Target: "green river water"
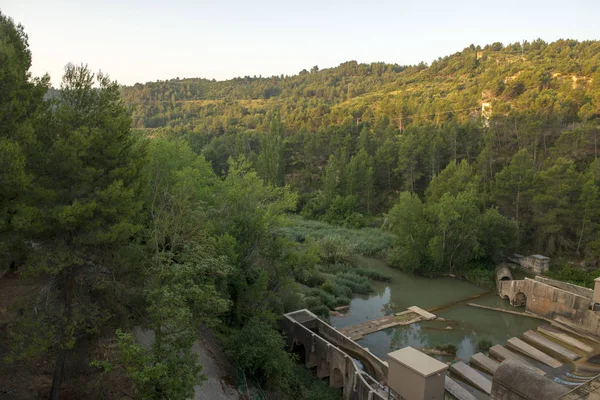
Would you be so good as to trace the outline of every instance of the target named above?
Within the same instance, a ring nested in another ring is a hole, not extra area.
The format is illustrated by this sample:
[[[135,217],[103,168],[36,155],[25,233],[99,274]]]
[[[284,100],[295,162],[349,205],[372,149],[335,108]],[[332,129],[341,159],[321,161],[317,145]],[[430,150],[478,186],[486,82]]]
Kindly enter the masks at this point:
[[[535,330],[543,321],[531,318],[467,306],[467,302],[515,310],[507,301],[500,298],[495,292],[432,312],[439,317],[445,318],[449,321],[429,321],[391,328],[368,335],[357,342],[385,361],[387,353],[406,346],[432,348],[437,345],[454,344],[457,348],[457,357],[466,362],[476,351],[477,341],[482,338],[487,338],[494,344],[505,344],[511,337],[520,336],[527,330]],[[360,296],[353,299],[348,313],[340,317],[331,317],[332,326],[340,328],[368,320],[403,311],[408,307],[415,305],[427,310],[439,306],[450,304],[475,295],[488,292],[487,290],[462,280],[450,278],[426,278],[410,275],[388,267],[383,261],[372,259],[361,259],[361,265],[380,270],[385,272],[393,277],[392,282],[373,282],[374,292],[367,296]],[[452,358],[435,356],[444,361],[448,361]],[[451,330],[444,328],[451,326]]]

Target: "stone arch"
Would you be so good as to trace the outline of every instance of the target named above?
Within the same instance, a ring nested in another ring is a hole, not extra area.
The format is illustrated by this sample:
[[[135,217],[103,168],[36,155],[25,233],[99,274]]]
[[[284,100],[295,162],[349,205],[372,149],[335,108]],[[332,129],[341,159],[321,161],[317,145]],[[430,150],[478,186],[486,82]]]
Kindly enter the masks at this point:
[[[521,292],[518,292],[515,297],[514,300],[514,305],[517,306],[525,306],[527,301],[527,297],[525,293]]]
[[[337,388],[343,388],[344,386],[344,377],[342,373],[339,368],[334,368],[331,375],[330,376],[330,387]]]
[[[305,363],[307,358],[306,348],[302,342],[298,340],[294,340],[293,343],[291,351],[294,354],[296,354],[301,362]]]
[[[504,264],[499,264],[501,265],[497,266],[495,272],[497,289],[500,293],[502,285],[501,283],[505,281],[509,281],[513,280],[512,272],[511,271],[508,265]]]

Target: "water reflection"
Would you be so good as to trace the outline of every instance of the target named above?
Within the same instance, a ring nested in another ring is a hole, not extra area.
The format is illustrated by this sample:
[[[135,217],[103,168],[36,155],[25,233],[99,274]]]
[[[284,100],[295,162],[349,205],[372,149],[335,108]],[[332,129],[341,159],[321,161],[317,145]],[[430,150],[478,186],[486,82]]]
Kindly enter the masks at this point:
[[[368,335],[358,342],[380,357],[385,358],[388,352],[407,346],[426,348],[432,348],[438,345],[454,344],[457,348],[457,357],[466,361],[476,352],[478,341],[484,338],[490,340],[493,344],[502,343],[514,336],[518,336],[530,329],[535,329],[541,322],[535,319],[471,307],[464,304],[459,304],[440,310],[435,314],[448,321],[430,321],[388,329]],[[402,311],[413,304],[426,309],[455,302],[482,292],[481,288],[466,282],[448,278],[430,279],[412,276],[390,268],[380,261],[367,259],[363,262],[372,268],[377,268],[391,275],[394,280],[390,283],[374,283],[374,291],[371,295],[358,297],[352,300],[349,314],[343,317],[332,317],[332,324],[339,328]],[[507,302],[501,299],[493,292],[470,302],[496,307],[510,307]],[[448,362],[448,357],[436,357]]]

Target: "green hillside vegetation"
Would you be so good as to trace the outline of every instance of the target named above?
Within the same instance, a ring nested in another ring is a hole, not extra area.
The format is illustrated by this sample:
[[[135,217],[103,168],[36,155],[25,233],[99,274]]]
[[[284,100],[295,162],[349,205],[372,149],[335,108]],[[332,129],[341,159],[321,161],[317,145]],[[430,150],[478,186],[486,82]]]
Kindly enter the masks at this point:
[[[306,307],[327,319],[332,309],[349,304],[354,295],[371,293],[371,281],[392,279],[380,271],[360,267],[362,256],[387,258],[392,266],[426,276],[458,274],[487,286],[495,264],[513,251],[543,253],[566,263],[553,276],[586,284],[598,267],[600,244],[600,170],[597,151],[600,110],[599,42],[563,41],[472,47],[428,65],[409,66],[347,63],[322,71],[316,67],[292,77],[240,78],[222,82],[186,78],[122,88],[106,75],[93,73],[84,65],[67,65],[60,88],[49,88],[49,77],[31,77],[31,54],[24,29],[0,13],[0,245],[0,290],[10,295],[0,297],[0,387],[19,385],[26,397],[174,399],[191,397],[204,376],[193,349],[200,326],[217,334],[231,363],[259,382],[274,398],[304,400],[337,398],[339,393],[301,371],[279,330],[282,313]],[[149,348],[141,346],[135,336],[141,330],[154,338]]]
[[[134,124],[152,137],[183,137],[197,154],[203,154],[219,175],[227,174],[227,158],[244,156],[252,162],[260,176],[278,185],[285,183],[300,194],[299,211],[307,217],[347,227],[368,226],[376,222],[375,216],[387,214],[404,190],[417,195],[427,206],[426,217],[435,229],[441,221],[433,216],[435,207],[457,210],[456,195],[469,191],[461,201],[468,201],[485,218],[491,218],[495,208],[496,229],[507,230],[500,254],[483,254],[484,243],[460,244],[459,248],[471,248],[459,264],[485,259],[490,262],[510,251],[535,252],[596,267],[599,242],[598,187],[600,176],[598,161],[598,119],[600,112],[600,42],[564,40],[551,43],[537,40],[506,45],[471,46],[458,53],[436,60],[431,65],[401,66],[393,64],[348,62],[334,68],[320,70],[317,66],[293,76],[239,78],[220,82],[198,79],[179,79],[121,88],[124,100],[132,107]],[[454,270],[454,262],[442,257],[441,266],[431,267],[433,232],[429,232],[423,240],[427,255],[428,273],[435,274]],[[500,220],[501,215],[515,223]],[[408,264],[399,267],[416,270]],[[471,219],[465,226],[479,222]]]

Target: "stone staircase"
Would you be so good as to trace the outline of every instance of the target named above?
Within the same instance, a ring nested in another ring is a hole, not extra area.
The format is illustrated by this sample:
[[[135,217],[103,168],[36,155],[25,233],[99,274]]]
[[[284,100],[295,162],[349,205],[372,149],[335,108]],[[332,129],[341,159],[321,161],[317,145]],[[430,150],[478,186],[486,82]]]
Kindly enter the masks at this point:
[[[482,353],[474,354],[470,359],[469,364],[460,361],[451,365],[445,384],[447,397],[463,400],[484,400],[490,397],[493,375],[503,360],[509,359],[532,368],[538,373],[560,384],[572,389],[586,382],[600,374],[600,356],[596,362],[594,355],[600,354],[600,345],[550,325],[543,325],[538,327],[537,332],[531,330],[524,333],[521,338],[514,337],[508,340],[505,346],[495,345],[489,349],[489,356]]]

